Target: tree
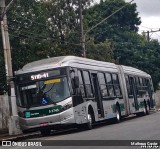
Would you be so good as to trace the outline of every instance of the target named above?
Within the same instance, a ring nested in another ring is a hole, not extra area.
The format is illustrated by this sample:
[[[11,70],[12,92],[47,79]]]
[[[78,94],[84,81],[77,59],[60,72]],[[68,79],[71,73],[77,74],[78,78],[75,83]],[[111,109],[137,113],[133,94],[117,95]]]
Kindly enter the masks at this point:
[[[141,23],[140,19],[136,10],[136,4],[129,4],[119,12],[114,15],[105,22],[100,25],[89,33],[88,37],[94,39],[93,43],[101,44],[106,42],[107,40],[110,44],[110,46],[113,51],[115,61],[120,64],[131,66],[135,67],[144,71],[148,73],[152,76],[155,89],[157,89],[158,84],[160,81],[160,63],[159,59],[160,53],[160,45],[157,41],[153,40],[149,42],[147,42],[145,38],[137,33],[138,28],[137,26]],[[125,1],[123,0],[101,0],[100,4],[95,5],[87,10],[86,9],[85,21],[87,27],[90,28],[117,10],[121,7],[125,5]],[[99,58],[103,60],[102,56]],[[104,53],[103,57],[106,54]]]
[[[11,47],[12,55],[13,71],[17,70],[27,63],[37,60],[49,57],[65,55],[80,55],[79,30],[79,25],[78,16],[79,18],[78,9],[78,1],[72,0],[31,0],[33,1],[27,0],[15,0],[12,6],[7,13]],[[82,0],[83,10],[87,8],[92,0]],[[0,74],[0,82],[4,84],[5,76],[2,71]],[[0,61],[4,61],[2,55],[2,59]],[[7,1],[7,5],[8,3],[11,1]],[[3,64],[2,64],[4,69],[4,62]],[[2,41],[0,44],[2,45]]]
[[[107,41],[106,41],[102,43],[95,44],[93,40],[90,40],[87,44],[86,49],[87,47],[87,57],[93,59],[103,61],[115,62],[113,52],[113,50],[111,46],[111,42]]]
[[[128,4],[128,5],[110,18],[106,21],[101,24],[96,28],[90,32],[90,36],[94,37],[95,41],[98,42],[102,42],[106,40],[107,39],[111,39],[116,40],[114,39],[119,38],[120,33],[134,31],[135,33],[138,29],[137,25],[140,25],[140,17],[139,19],[138,14],[136,11],[136,4]],[[126,4],[124,0],[104,0],[106,1],[101,1],[100,4],[97,4],[87,10],[86,9],[85,21],[87,24],[89,28],[90,28],[95,25],[102,20]]]

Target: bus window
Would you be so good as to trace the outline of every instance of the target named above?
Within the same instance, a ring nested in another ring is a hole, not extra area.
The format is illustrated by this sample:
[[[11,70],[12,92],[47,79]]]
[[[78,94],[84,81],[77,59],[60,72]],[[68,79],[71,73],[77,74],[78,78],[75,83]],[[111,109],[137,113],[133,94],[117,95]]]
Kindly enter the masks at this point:
[[[121,92],[119,81],[118,74],[112,74],[113,82],[116,95],[117,97],[118,95],[118,97],[122,95]]]
[[[98,78],[100,86],[101,94],[103,97],[107,97],[108,95],[107,89],[106,86],[105,78],[103,73],[98,73]]]
[[[135,83],[136,95],[139,96],[140,84],[140,82],[138,77],[135,77]]]
[[[127,88],[128,92],[128,96],[133,96],[133,87],[131,82],[131,78],[128,76],[126,76],[126,80],[127,78],[129,85],[128,83],[129,86]],[[127,83],[127,82],[126,81],[126,83]]]
[[[81,72],[82,71],[78,70],[78,75],[80,84],[80,88],[82,95],[82,97],[86,97],[85,94],[84,90],[84,86],[82,78]]]
[[[143,86],[142,78],[139,78],[139,82],[140,86]]]
[[[85,87],[86,93],[88,98],[92,98],[93,96],[93,92],[90,79],[89,72],[87,71],[83,71],[83,75]]]
[[[109,94],[109,96],[114,97],[115,95],[114,91],[113,82],[111,76],[111,74],[109,73],[105,73],[106,80],[107,82],[107,86]]]

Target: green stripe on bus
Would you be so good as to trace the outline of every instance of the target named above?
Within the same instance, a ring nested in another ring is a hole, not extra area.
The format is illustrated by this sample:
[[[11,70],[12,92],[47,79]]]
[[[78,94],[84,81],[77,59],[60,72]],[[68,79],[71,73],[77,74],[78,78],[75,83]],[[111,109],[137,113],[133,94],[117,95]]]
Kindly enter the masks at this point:
[[[24,114],[25,118],[29,118],[38,117],[50,115],[60,113],[61,111],[61,107],[63,106],[58,105],[50,108],[48,108],[43,109],[33,110],[25,111]]]
[[[111,107],[113,111],[113,113],[116,113],[116,104],[113,104]],[[124,104],[123,103],[119,104],[120,106],[120,110],[121,112],[124,111]]]
[[[143,108],[144,106],[144,101],[143,101],[139,103],[139,108]]]

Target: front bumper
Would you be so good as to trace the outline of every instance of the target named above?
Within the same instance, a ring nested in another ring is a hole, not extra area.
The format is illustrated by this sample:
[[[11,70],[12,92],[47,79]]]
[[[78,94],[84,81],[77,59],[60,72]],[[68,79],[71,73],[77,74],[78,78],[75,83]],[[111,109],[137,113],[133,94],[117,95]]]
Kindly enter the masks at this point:
[[[25,118],[19,117],[19,120],[20,126],[23,131],[27,130],[31,130],[33,129],[38,130],[43,129],[47,127],[49,128],[53,128],[53,129],[57,127],[57,126],[61,126],[66,125],[75,124],[74,114],[73,112],[73,108],[71,108],[67,110],[60,113],[47,116],[32,118]]]

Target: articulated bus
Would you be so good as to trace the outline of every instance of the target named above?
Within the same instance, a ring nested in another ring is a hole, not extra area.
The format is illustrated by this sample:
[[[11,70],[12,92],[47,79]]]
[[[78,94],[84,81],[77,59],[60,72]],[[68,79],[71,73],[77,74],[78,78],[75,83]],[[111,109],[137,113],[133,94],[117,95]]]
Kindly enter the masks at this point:
[[[41,60],[30,63],[26,65],[21,69],[15,72],[15,78],[17,102],[19,119],[20,126],[23,131],[36,130],[40,130],[42,135],[46,135],[50,133],[51,130],[55,130],[66,126],[75,125],[79,127],[84,127],[88,129],[92,129],[92,125],[97,122],[109,119],[113,119],[117,122],[120,122],[122,118],[131,114],[142,115],[148,115],[150,109],[155,107],[154,91],[151,76],[144,72],[135,68],[99,61],[73,56],[61,56]]]

